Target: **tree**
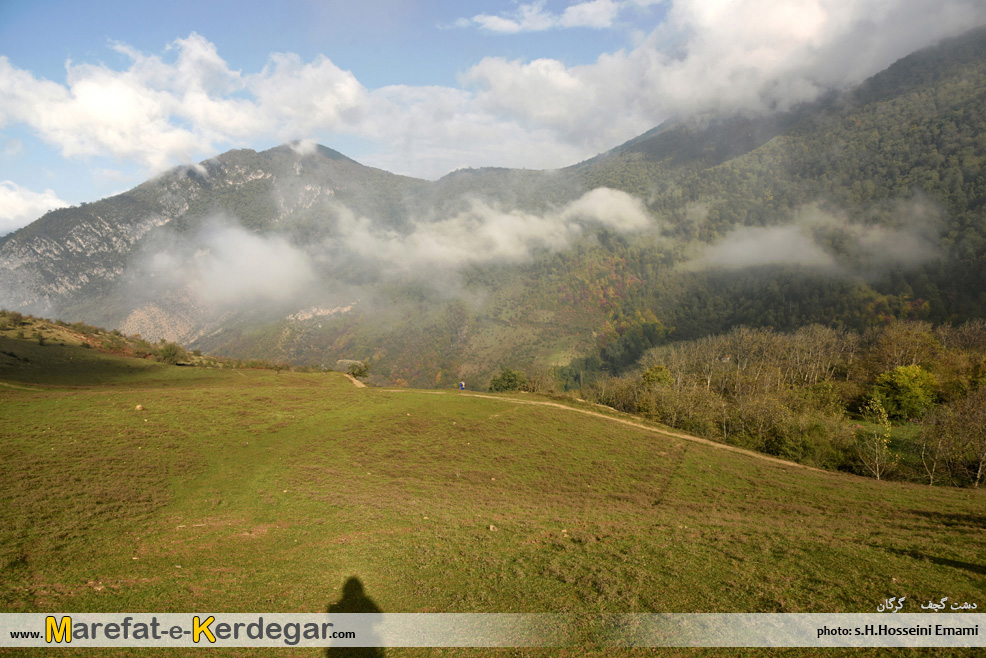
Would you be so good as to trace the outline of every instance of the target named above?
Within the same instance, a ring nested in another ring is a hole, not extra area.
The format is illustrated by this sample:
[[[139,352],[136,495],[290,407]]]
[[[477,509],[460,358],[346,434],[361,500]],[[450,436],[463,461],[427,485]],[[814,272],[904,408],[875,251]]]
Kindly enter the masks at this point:
[[[362,378],[367,376],[369,371],[369,361],[359,361],[350,364],[347,369],[347,373],[352,377],[357,378]]]
[[[890,439],[892,428],[889,418],[879,399],[873,397],[865,406],[864,419],[872,424],[873,428],[868,430],[860,426],[857,435],[857,454],[868,471],[878,480],[890,473],[897,465],[898,458],[890,449]]]
[[[963,449],[971,463],[973,484],[977,489],[986,475],[986,388],[980,388],[953,404],[955,423],[955,431],[963,445]]]
[[[898,419],[922,417],[934,405],[937,382],[934,376],[918,365],[906,365],[882,374],[877,378],[874,394],[880,401],[889,416]]]
[[[656,365],[646,370],[641,376],[640,381],[641,386],[647,391],[651,391],[660,386],[671,386],[674,382],[673,378],[667,367],[660,365]]]
[[[165,342],[157,351],[158,360],[164,363],[175,365],[184,358],[185,354],[184,349],[179,345],[175,343],[169,343]]]
[[[939,348],[930,324],[926,322],[914,322],[896,321],[883,328],[871,332],[867,337],[869,344],[869,360],[876,371],[908,365],[930,364],[936,358]]]
[[[506,368],[503,368],[500,374],[494,377],[490,382],[489,391],[494,392],[515,391],[519,389],[526,383],[526,379],[523,373]]]
[[[533,393],[543,393],[552,394],[557,392],[557,387],[555,379],[545,367],[540,367],[521,385],[520,390]]]
[[[951,458],[955,455],[957,444],[956,430],[957,422],[954,410],[946,405],[935,409],[924,418],[922,430],[920,436],[921,458],[925,471],[929,479],[929,486],[933,486],[940,466],[948,466]]]

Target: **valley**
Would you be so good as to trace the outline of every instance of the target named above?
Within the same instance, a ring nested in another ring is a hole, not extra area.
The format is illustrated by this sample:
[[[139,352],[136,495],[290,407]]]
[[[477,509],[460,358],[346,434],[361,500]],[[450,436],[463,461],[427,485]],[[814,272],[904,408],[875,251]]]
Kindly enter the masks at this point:
[[[91,360],[87,375],[42,373],[43,363],[3,374],[0,401],[3,419],[2,481],[21,484],[4,488],[1,545],[4,611],[326,611],[353,576],[383,612],[570,612],[587,619],[600,612],[873,612],[887,597],[983,601],[983,491],[894,483],[814,470],[695,441],[655,426],[635,426],[596,408],[521,394],[463,395],[430,391],[359,388],[337,373],[179,367],[94,353],[81,347],[46,345]],[[598,645],[589,623],[572,628],[580,655],[621,655],[621,650]],[[388,655],[426,655],[432,650],[387,650]],[[452,655],[480,655],[483,650],[445,650]]]

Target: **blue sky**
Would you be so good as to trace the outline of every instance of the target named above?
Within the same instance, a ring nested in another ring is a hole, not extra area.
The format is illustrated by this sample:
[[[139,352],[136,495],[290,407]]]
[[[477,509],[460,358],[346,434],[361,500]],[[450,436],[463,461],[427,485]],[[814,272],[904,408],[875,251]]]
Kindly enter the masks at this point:
[[[618,145],[672,117],[707,112],[764,112],[812,99],[825,89],[852,85],[916,49],[986,22],[986,3],[976,0],[589,0],[418,2],[405,0],[241,2],[175,0],[167,3],[43,0],[0,0],[0,235],[30,222],[51,208],[102,198],[125,190],[172,166],[206,159],[231,148],[266,149],[289,140],[311,140],[334,148],[365,164],[431,180],[460,167],[496,166],[547,168],[567,166]]]

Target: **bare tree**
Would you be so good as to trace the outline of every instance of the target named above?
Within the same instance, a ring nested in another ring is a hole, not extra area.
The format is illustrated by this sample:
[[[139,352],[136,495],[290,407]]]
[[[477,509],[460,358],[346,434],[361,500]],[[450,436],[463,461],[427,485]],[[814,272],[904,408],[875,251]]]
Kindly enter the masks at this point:
[[[948,466],[949,457],[954,453],[956,443],[955,430],[955,415],[950,407],[940,407],[925,417],[920,435],[921,447],[921,460],[929,480],[929,486],[933,486],[937,475],[941,466]]]
[[[964,450],[971,459],[974,473],[973,478],[974,485],[977,489],[986,475],[986,388],[980,388],[969,395],[953,403],[952,407],[955,413],[955,431],[963,445]]]
[[[866,337],[869,349],[870,370],[874,373],[885,372],[901,366],[910,365],[930,365],[938,354],[940,346],[932,331],[932,324],[924,322],[895,321],[883,328],[871,330]]]

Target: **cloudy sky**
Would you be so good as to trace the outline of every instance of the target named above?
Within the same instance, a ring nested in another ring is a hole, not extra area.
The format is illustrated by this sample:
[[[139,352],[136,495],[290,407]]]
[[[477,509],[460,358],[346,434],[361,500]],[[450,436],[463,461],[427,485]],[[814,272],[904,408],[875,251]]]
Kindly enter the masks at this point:
[[[986,4],[980,0],[570,0],[429,2],[406,0],[282,0],[275,2],[208,0],[134,1],[0,0],[0,235],[30,222],[51,208],[102,198],[132,187],[167,167],[202,160],[234,147],[265,149],[292,139],[313,139],[367,164],[398,173],[433,179],[460,167],[494,166],[549,168],[569,165],[616,146],[672,117],[711,111],[763,112],[812,99],[823,89],[852,85],[916,49],[986,22]]]

